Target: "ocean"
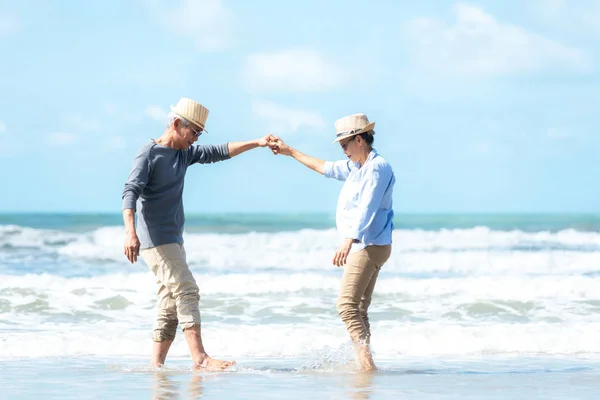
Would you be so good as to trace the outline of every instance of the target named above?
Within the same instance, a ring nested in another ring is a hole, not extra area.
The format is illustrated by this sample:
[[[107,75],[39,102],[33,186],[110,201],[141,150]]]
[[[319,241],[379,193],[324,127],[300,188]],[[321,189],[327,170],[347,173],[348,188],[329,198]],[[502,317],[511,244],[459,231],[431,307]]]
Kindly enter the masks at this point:
[[[204,343],[211,357],[237,360],[232,371],[220,373],[192,373],[187,347],[180,331],[162,371],[148,367],[155,310],[155,281],[142,260],[130,265],[123,254],[124,231],[120,214],[0,214],[0,398],[224,398],[431,399],[468,399],[596,398],[600,392],[600,215],[396,215],[392,256],[380,274],[370,311],[374,358],[380,370],[372,375],[354,372],[354,356],[347,333],[334,308],[342,271],[330,263],[339,242],[332,214],[234,214],[186,215],[185,242],[188,260],[200,288]]]

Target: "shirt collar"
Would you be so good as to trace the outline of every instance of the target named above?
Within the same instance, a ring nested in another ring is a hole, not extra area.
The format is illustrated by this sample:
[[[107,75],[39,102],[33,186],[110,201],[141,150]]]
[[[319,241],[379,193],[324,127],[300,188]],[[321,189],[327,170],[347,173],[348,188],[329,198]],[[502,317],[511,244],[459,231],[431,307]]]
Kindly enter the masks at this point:
[[[369,154],[363,165],[363,166],[367,164],[370,161],[377,156],[379,155],[374,147]],[[355,168],[361,168],[360,163],[358,162],[357,162],[353,164],[357,167]]]

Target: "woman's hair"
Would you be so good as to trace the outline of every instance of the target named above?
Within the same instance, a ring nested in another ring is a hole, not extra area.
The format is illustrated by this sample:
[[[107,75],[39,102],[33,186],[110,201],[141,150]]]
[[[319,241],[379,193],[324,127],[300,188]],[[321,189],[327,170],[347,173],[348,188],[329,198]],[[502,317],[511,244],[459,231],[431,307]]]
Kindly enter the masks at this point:
[[[369,145],[372,145],[374,141],[374,136],[372,136],[376,133],[372,130],[369,131],[365,132],[364,132],[358,135],[359,136]]]

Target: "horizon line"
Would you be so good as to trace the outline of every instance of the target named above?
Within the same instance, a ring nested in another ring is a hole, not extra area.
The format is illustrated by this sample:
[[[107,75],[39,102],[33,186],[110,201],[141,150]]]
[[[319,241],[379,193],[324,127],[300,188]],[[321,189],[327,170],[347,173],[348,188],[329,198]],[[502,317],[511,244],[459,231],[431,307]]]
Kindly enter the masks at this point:
[[[395,211],[395,216],[404,215],[404,216],[419,215],[443,215],[447,216],[456,215],[555,215],[579,215],[600,216],[600,211],[409,211],[399,212]],[[333,211],[230,211],[205,211],[201,212],[195,211],[191,211],[185,212],[186,216],[202,215],[299,215],[335,215],[335,210]],[[53,214],[58,215],[121,215],[121,211],[55,211],[51,210],[21,211],[0,210],[0,215],[30,214],[45,215]]]

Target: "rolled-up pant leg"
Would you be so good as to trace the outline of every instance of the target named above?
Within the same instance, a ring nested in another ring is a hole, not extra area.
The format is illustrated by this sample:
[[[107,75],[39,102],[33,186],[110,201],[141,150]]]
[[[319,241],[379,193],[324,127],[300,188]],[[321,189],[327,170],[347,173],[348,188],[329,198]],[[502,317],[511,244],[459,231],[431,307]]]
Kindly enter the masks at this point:
[[[199,289],[186,261],[185,248],[180,244],[173,243],[158,246],[153,248],[145,249],[140,253],[156,277],[158,286],[158,304],[157,317],[153,335],[153,341],[174,340],[178,324],[184,330],[201,323],[199,308]]]
[[[176,334],[178,322],[176,306],[176,302],[172,295],[165,286],[159,283],[156,320],[153,333],[153,340],[159,342],[165,340],[174,340]]]

